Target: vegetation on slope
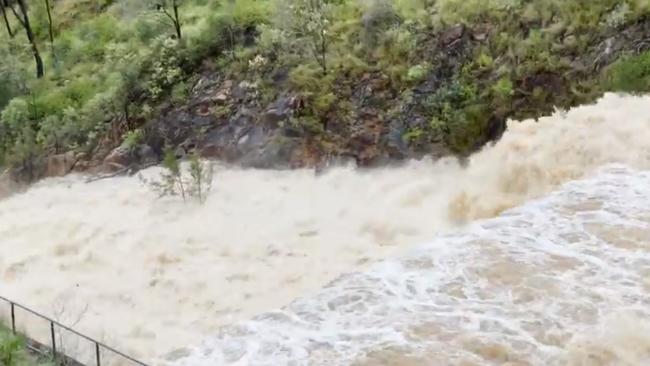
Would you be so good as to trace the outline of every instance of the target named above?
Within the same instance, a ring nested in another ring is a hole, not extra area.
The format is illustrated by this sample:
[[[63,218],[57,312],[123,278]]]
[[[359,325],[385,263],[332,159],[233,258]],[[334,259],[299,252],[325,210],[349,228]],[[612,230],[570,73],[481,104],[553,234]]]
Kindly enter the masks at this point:
[[[272,159],[298,160],[295,165],[313,165],[329,156],[349,155],[366,164],[385,157],[396,158],[426,154],[468,154],[502,133],[505,119],[531,117],[592,100],[606,90],[642,92],[650,90],[650,0],[129,0],[0,0],[5,18],[0,25],[0,164],[11,166],[24,180],[40,177],[47,157],[73,150],[78,169],[98,164],[118,146],[124,154],[138,155],[146,145],[160,158],[165,147],[196,149],[209,156],[235,158],[246,154],[244,144],[220,143],[220,139],[254,140],[254,136],[231,131],[260,131],[263,154],[274,151]],[[268,165],[256,158],[251,165]]]

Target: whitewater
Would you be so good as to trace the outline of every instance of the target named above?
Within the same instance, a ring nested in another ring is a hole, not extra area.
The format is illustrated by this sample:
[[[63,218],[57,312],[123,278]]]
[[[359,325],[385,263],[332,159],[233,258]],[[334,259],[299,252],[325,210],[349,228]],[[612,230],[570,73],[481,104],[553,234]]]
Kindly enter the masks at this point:
[[[216,170],[212,192],[205,205],[185,204],[174,198],[159,199],[135,177],[118,177],[87,183],[82,175],[45,180],[0,202],[0,292],[154,365],[650,365],[650,109],[650,98],[607,94],[597,102],[534,120],[510,121],[503,139],[472,156],[465,166],[452,159],[413,161],[397,166],[366,170],[336,166],[317,176],[313,170],[269,171],[222,166]],[[29,333],[48,341],[48,329],[24,318],[22,323]],[[68,350],[91,364],[89,345],[67,343]],[[161,168],[150,168],[142,174],[156,177]]]

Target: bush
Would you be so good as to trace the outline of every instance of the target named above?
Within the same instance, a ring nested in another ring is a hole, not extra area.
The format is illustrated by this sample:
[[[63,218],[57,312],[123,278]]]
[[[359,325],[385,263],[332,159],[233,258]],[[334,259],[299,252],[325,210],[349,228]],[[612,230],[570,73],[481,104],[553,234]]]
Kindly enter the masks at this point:
[[[186,82],[180,81],[173,86],[171,93],[171,101],[176,105],[181,105],[186,102],[189,95],[189,87]]]
[[[489,109],[481,100],[478,94],[478,89],[476,85],[463,80],[454,80],[451,84],[439,89],[430,100],[430,106],[433,117],[430,123],[431,134],[435,136],[441,135],[447,147],[452,151],[459,154],[465,154],[474,150],[476,142],[481,141],[490,113]]]
[[[426,77],[430,69],[430,65],[427,63],[423,63],[410,67],[405,78],[409,82],[416,83],[424,80]]]
[[[155,99],[160,98],[164,91],[176,84],[182,78],[183,73],[180,67],[181,61],[178,48],[178,41],[170,38],[159,39],[154,51],[157,56],[150,69],[150,78],[148,86],[148,93]]]
[[[634,93],[650,92],[650,50],[640,55],[622,58],[613,64],[606,73],[605,85],[607,89],[618,91]]]
[[[144,184],[157,193],[159,197],[170,196],[181,196],[185,203],[190,198],[196,199],[201,204],[205,203],[212,186],[213,176],[213,166],[211,162],[202,162],[196,154],[190,155],[188,173],[184,172],[175,154],[171,149],[167,149],[164,154],[163,165],[164,170],[158,179],[146,179],[140,173],[139,178]]]
[[[123,138],[122,146],[132,152],[144,141],[144,132],[140,129],[135,129],[127,132]]]
[[[502,103],[508,101],[514,94],[514,87],[512,81],[508,78],[505,77],[498,80],[492,87],[492,91],[497,101],[502,102]]]
[[[0,334],[0,364],[3,365],[10,366],[15,365],[20,362],[24,361],[25,356],[24,351],[24,343],[20,338],[10,335],[8,331],[2,330]]]
[[[200,204],[205,202],[212,186],[213,176],[213,165],[209,162],[201,162],[197,154],[192,154],[190,158],[189,174],[191,179],[189,183],[188,190],[189,195],[196,198]]]
[[[275,41],[281,44],[282,50],[298,55],[306,55],[316,61],[321,68],[323,74],[328,73],[330,48],[333,41],[330,28],[333,22],[334,2],[305,0],[277,0],[275,4],[276,10],[276,18],[274,23]]]
[[[3,136],[5,140],[9,140],[15,137],[23,126],[29,124],[29,115],[30,117],[29,105],[23,98],[14,98],[10,102],[0,115],[0,121],[2,124],[5,135]]]
[[[0,365],[5,366],[53,366],[53,363],[49,362],[39,362],[34,358],[30,356],[26,350],[25,340],[19,336],[14,336],[11,331],[0,325]]]

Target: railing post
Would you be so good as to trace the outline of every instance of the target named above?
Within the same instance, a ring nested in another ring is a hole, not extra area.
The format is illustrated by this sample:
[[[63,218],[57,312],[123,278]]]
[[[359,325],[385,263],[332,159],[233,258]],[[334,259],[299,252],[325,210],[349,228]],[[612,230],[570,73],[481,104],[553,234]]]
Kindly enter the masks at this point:
[[[52,348],[53,358],[56,359],[56,342],[55,337],[54,322],[50,321],[51,338],[52,344]]]
[[[12,331],[14,335],[16,334],[16,330],[15,315],[15,305],[12,301],[10,304],[11,310],[11,321]]]
[[[95,344],[96,352],[96,366],[101,366],[100,357],[100,348],[99,343],[96,342]]]

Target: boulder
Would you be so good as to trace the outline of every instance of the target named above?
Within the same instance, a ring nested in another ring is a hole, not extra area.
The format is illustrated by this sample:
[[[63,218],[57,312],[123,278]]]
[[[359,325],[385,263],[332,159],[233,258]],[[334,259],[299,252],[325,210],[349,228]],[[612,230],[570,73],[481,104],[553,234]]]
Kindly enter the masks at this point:
[[[277,126],[279,122],[288,119],[292,112],[292,101],[290,98],[282,97],[268,107],[263,113],[261,117],[262,122],[270,125]]]
[[[271,168],[280,169],[288,168],[294,150],[300,143],[300,139],[290,138],[285,136],[280,133],[277,133],[263,145],[250,151],[243,156],[240,161],[242,165],[250,167],[267,169]]]
[[[110,154],[104,159],[102,166],[102,170],[107,173],[113,173],[125,169],[132,164],[134,160],[134,156],[129,149],[123,146],[121,146],[112,150]]]
[[[45,165],[44,177],[58,177],[66,175],[72,171],[78,159],[76,155],[72,150],[66,153],[49,156],[46,160]]]
[[[138,147],[136,151],[137,151],[137,156],[140,163],[144,165],[155,164],[159,160],[157,155],[154,151],[149,145],[143,144]]]

